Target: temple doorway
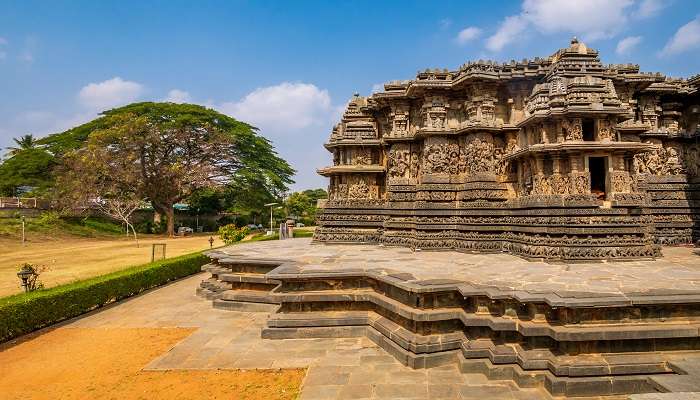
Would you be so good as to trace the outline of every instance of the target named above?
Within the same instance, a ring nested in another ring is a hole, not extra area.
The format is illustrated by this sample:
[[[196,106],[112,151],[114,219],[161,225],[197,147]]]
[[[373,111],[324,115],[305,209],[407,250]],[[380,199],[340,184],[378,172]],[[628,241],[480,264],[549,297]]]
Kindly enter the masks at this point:
[[[591,181],[591,193],[595,195],[598,200],[606,200],[606,188],[607,174],[606,157],[589,157],[589,169]]]

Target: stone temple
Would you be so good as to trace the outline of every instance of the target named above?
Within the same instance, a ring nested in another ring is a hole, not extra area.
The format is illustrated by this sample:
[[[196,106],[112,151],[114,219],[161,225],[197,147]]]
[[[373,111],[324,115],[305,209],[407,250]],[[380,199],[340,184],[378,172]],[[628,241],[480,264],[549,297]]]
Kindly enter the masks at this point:
[[[201,283],[198,294],[212,300],[216,309],[269,312],[261,337],[269,339],[366,337],[407,366],[417,369],[447,367],[497,380],[550,396],[617,396],[647,393],[676,392],[700,392],[700,251],[687,244],[700,239],[700,93],[700,78],[673,79],[657,74],[641,73],[636,65],[602,66],[596,51],[575,40],[548,58],[501,64],[485,62],[468,63],[455,71],[431,70],[419,74],[415,80],[385,84],[385,91],[366,97],[354,96],[326,146],[333,154],[334,164],[318,172],[330,178],[330,197],[320,212],[314,238],[238,244],[207,253],[212,261],[202,268],[212,275]]]
[[[602,65],[597,52],[576,40],[550,57],[504,63],[478,61],[464,64],[457,70],[425,70],[413,80],[392,82],[370,97],[354,96],[325,147],[333,154],[333,165],[318,172],[330,178],[330,198],[318,218],[317,242],[358,242],[405,246],[420,249],[454,249],[466,251],[507,252],[527,258],[569,260],[651,258],[661,256],[659,244],[682,244],[700,240],[700,91],[700,75],[690,79],[673,79],[657,73],[642,73],[637,65]]]

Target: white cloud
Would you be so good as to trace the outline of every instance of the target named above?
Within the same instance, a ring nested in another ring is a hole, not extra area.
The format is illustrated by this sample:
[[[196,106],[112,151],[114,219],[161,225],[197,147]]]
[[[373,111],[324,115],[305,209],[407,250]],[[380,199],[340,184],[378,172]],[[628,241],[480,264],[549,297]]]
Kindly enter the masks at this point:
[[[658,0],[642,0],[638,8],[634,14],[634,18],[644,19],[653,17],[659,14],[660,11],[668,5],[668,1]]]
[[[190,95],[187,91],[177,89],[173,89],[168,92],[168,96],[164,101],[168,102],[177,103],[189,103],[193,101]]]
[[[616,47],[616,53],[619,55],[626,55],[631,53],[642,40],[642,36],[630,36],[624,38],[619,41]]]
[[[614,37],[623,29],[629,20],[631,12],[630,8],[634,4],[633,0],[589,0],[583,1],[561,0],[524,0],[520,14],[506,17],[495,33],[487,39],[486,46],[488,50],[499,51],[516,40],[525,31],[532,28],[546,34],[565,32],[580,36],[587,41],[592,41]],[[652,9],[651,4],[648,9]]]
[[[124,80],[118,76],[111,79],[96,83],[91,83],[83,87],[78,94],[78,98],[81,104],[88,108],[101,111],[130,103],[134,101],[140,97],[145,89],[140,83]]]
[[[258,88],[237,102],[229,102],[221,104],[217,108],[221,111],[238,119],[262,128],[282,133],[288,130],[297,130],[327,124],[334,109],[331,103],[331,99],[327,90],[322,90],[313,84],[284,82],[274,86]]]
[[[448,18],[445,18],[439,21],[439,25],[441,30],[445,30],[449,28],[452,24],[452,20]]]
[[[673,36],[667,43],[660,54],[661,56],[674,55],[696,49],[700,46],[700,16],[698,17],[679,28]]]
[[[473,27],[468,27],[460,31],[455,39],[459,44],[463,45],[479,37],[481,33],[481,29],[471,26]]]
[[[510,16],[505,19],[498,29],[496,33],[489,37],[486,42],[486,47],[488,50],[496,52],[502,50],[507,45],[513,42],[521,34],[527,29],[527,21],[519,15],[514,16]]]

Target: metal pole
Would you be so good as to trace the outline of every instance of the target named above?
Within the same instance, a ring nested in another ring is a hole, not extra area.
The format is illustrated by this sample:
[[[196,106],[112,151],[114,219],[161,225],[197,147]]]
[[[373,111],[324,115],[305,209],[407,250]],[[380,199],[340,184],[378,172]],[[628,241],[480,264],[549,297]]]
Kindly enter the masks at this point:
[[[273,232],[273,207],[275,206],[270,206],[270,231]]]
[[[22,245],[25,245],[26,238],[25,233],[25,217],[23,216],[21,217],[22,223]]]

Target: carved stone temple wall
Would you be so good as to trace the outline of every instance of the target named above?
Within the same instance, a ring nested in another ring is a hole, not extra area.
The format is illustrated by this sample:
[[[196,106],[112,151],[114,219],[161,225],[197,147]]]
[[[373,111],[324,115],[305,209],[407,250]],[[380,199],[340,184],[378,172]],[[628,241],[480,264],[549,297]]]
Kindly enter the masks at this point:
[[[549,57],[503,63],[472,61],[455,70],[425,70],[413,80],[385,83],[384,90],[369,97],[354,96],[325,146],[333,155],[333,165],[318,172],[330,178],[328,202],[318,216],[316,242],[365,242],[425,249],[457,249],[467,251],[507,252],[530,258],[576,260],[660,257],[660,244],[680,244],[700,240],[700,77],[673,79],[657,74],[640,72],[637,65],[602,65],[597,52],[574,39],[570,45]]]

